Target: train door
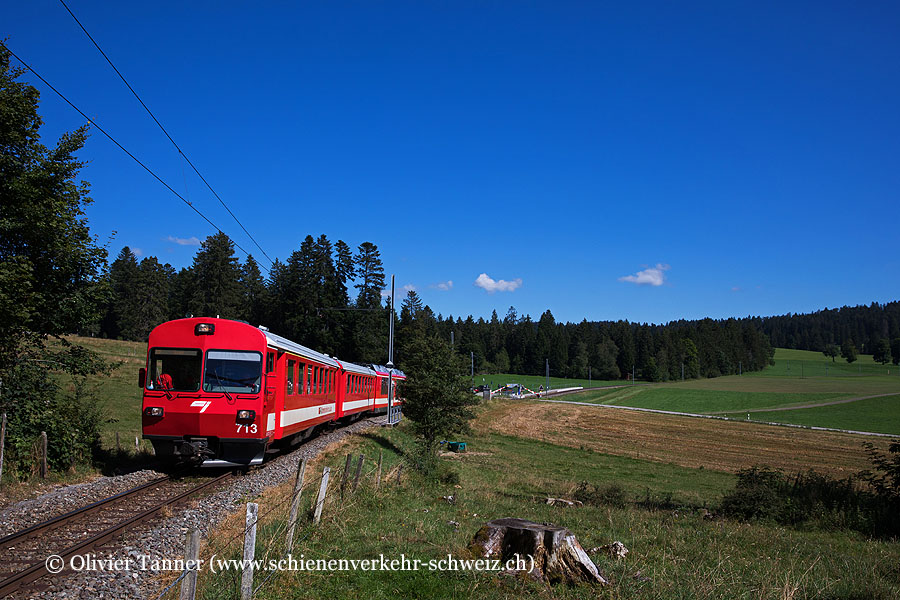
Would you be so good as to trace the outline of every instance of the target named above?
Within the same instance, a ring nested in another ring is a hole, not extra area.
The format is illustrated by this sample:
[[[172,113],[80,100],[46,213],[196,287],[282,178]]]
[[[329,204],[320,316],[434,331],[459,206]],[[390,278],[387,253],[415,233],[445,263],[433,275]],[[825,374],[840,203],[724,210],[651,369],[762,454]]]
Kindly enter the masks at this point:
[[[278,411],[277,404],[277,388],[278,390],[276,369],[277,361],[277,351],[268,348],[266,357],[265,392],[264,409],[263,411],[266,416],[266,435],[273,436],[276,428]]]

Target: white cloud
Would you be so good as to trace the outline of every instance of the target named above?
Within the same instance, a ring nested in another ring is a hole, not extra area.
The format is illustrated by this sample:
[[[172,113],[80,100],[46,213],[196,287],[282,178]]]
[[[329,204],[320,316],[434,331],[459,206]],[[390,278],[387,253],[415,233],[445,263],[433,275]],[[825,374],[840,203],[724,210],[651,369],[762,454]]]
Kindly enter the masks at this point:
[[[453,286],[453,280],[449,280],[445,282],[441,282],[434,284],[429,287],[443,291],[449,291]]]
[[[201,242],[195,235],[189,238],[179,238],[171,235],[167,237],[166,241],[180,245],[185,246],[200,246]]]
[[[134,248],[131,248],[132,252],[136,257],[140,257],[143,256],[143,252],[141,248],[136,247],[132,247]]]
[[[475,286],[483,288],[489,293],[493,293],[499,291],[507,291],[511,292],[522,286],[522,278],[520,278],[510,281],[502,280],[496,281],[490,277],[485,273],[483,273],[478,276],[474,283]]]
[[[733,292],[737,292],[742,290],[741,289],[739,286],[735,286],[731,288],[732,293]]]
[[[638,272],[633,275],[624,276],[617,279],[620,281],[634,283],[638,285],[643,285],[660,286],[664,284],[665,280],[665,276],[664,272],[670,269],[670,265],[666,264],[658,263],[655,267],[651,267]]]
[[[414,285],[409,283],[404,285],[401,289],[403,292],[407,293],[410,291],[417,291],[417,287]]]

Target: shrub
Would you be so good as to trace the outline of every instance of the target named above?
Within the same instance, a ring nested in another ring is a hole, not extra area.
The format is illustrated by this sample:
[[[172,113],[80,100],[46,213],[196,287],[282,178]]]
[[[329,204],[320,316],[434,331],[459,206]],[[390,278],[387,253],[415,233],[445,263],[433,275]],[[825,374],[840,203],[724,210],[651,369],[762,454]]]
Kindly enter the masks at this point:
[[[620,486],[616,484],[612,484],[601,487],[582,480],[577,487],[574,493],[574,498],[588,505],[602,506],[607,505],[621,508],[627,505],[628,501],[624,489]]]

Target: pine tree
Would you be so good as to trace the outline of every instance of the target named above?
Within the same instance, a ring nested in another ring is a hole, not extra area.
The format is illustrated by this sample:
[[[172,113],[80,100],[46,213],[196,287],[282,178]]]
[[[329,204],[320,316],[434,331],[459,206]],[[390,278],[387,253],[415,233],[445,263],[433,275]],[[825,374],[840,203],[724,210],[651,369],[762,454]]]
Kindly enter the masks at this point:
[[[381,292],[385,286],[384,270],[377,246],[369,242],[363,242],[358,248],[358,253],[354,259],[356,276],[359,282],[355,287],[359,290],[357,301],[357,308],[365,308],[369,309],[379,307],[381,302]]]
[[[858,352],[851,338],[842,343],[841,352],[841,356],[846,360],[848,364],[853,362],[857,360]]]
[[[242,267],[240,281],[242,292],[242,302],[246,309],[245,315],[250,324],[259,325],[265,323],[266,307],[268,300],[268,291],[258,265],[252,255],[248,255],[246,260]]]
[[[201,247],[194,259],[192,267],[192,290],[189,307],[191,313],[197,316],[219,317],[234,319],[243,318],[245,310],[243,305],[240,281],[241,271],[238,260],[234,253],[234,244],[226,234],[220,232],[208,237],[201,243]]]
[[[138,263],[136,257],[129,247],[125,246],[110,267],[108,277],[112,294],[101,327],[102,333],[111,338],[118,338],[122,336],[122,328],[128,326],[127,318],[132,312],[131,307],[134,297],[134,286],[138,277]]]

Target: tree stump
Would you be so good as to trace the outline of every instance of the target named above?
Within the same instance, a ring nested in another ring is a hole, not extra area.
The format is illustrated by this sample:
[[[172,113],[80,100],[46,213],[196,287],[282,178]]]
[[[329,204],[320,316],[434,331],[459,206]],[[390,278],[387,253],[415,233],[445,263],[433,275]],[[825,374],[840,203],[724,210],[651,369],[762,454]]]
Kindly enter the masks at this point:
[[[525,559],[530,567],[533,556],[533,569],[528,574],[536,579],[553,583],[565,582],[570,583],[585,582],[604,585],[608,583],[571,532],[567,529],[550,524],[542,524],[515,518],[504,518],[490,521],[476,533],[469,547],[476,555],[488,558],[499,558],[504,566],[508,560],[515,559],[517,555]]]

